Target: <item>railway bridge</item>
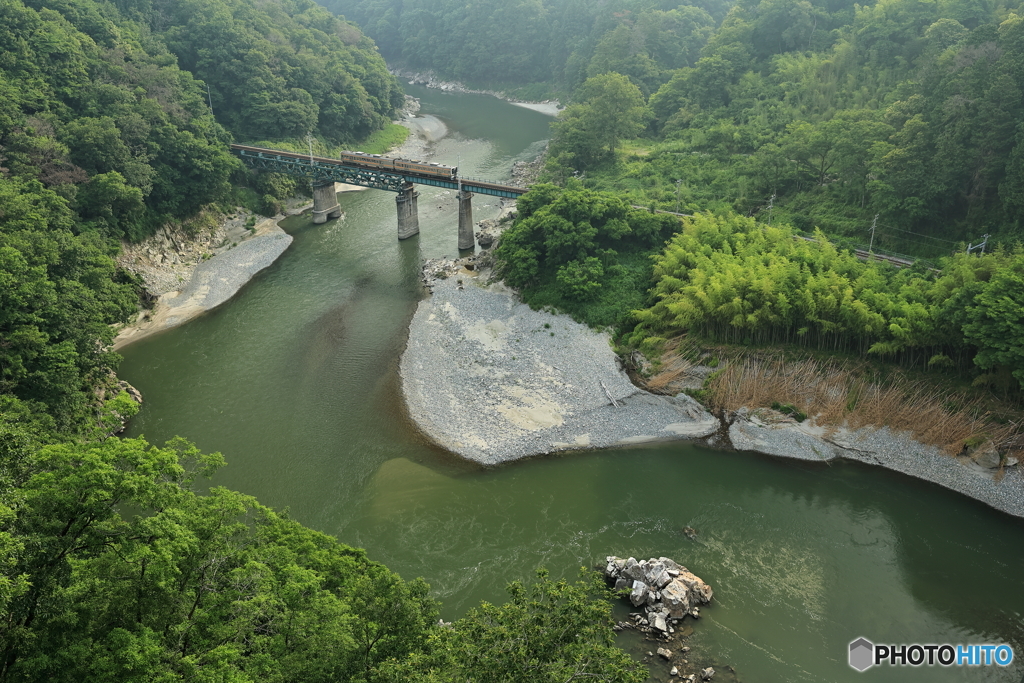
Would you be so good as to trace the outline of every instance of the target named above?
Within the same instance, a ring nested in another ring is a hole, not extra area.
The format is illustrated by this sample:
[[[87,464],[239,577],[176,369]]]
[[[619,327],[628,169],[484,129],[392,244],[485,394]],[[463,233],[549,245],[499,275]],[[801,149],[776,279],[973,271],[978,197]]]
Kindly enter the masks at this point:
[[[313,183],[313,223],[322,223],[341,214],[333,184],[338,182],[395,192],[398,222],[398,239],[405,239],[419,233],[416,183],[456,190],[459,206],[458,249],[473,248],[474,236],[471,198],[475,193],[514,199],[526,193],[528,189],[477,179],[459,177],[457,168],[442,165],[345,151],[339,160],[284,151],[232,144],[230,149],[250,168],[305,178]]]

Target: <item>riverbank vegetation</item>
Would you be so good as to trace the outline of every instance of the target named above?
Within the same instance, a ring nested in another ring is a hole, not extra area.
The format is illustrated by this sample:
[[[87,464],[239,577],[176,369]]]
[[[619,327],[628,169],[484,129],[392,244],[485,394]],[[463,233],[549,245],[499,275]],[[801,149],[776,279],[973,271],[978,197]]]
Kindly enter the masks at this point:
[[[555,305],[592,325],[618,328],[621,344],[657,355],[666,340],[686,331],[715,342],[755,345],[788,344],[816,349],[864,354],[914,368],[965,372],[975,367],[983,371],[975,380],[978,384],[1024,384],[1024,331],[1019,307],[1013,306],[1024,261],[1023,251],[1000,249],[985,255],[959,254],[941,261],[942,269],[898,268],[884,262],[863,260],[831,243],[821,231],[804,238],[787,225],[768,225],[730,213],[679,218],[629,207],[619,195],[590,191],[571,181],[565,189],[540,184],[522,199],[519,219],[505,234],[495,254],[501,275],[533,306]],[[645,255],[654,260],[651,272],[642,265]]]
[[[975,394],[951,392],[948,386],[926,379],[911,380],[901,371],[879,377],[866,364],[834,359],[788,359],[780,353],[766,354],[733,348],[727,359],[720,359],[721,370],[711,375],[699,392],[710,407],[719,412],[729,412],[741,409],[771,408],[800,422],[811,416],[815,427],[856,429],[867,426],[885,426],[896,432],[909,432],[916,441],[938,447],[950,455],[960,455],[963,450],[990,442],[1018,458],[1021,454],[1017,440],[1020,411],[1013,411],[1011,421],[1003,406],[996,406]],[[672,380],[668,377],[659,379],[656,374],[656,385],[665,386]],[[677,365],[669,374],[678,377],[686,372]]]

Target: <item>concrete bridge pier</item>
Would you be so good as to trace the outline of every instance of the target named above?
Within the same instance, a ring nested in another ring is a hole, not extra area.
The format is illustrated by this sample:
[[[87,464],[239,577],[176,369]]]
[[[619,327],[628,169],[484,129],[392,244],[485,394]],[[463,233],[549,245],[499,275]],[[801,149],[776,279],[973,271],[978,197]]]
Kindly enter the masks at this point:
[[[335,181],[330,181],[325,183],[314,183],[313,188],[313,224],[320,224],[325,223],[328,219],[332,219],[340,217],[342,212],[339,204],[337,200],[337,194],[335,190]]]
[[[419,233],[417,205],[417,200],[419,193],[415,191],[413,182],[406,182],[396,198],[398,221],[398,239],[406,239]]]
[[[469,250],[474,248],[474,226],[471,199],[474,193],[464,190],[460,190],[456,196],[458,200],[459,213],[458,230],[458,249],[463,250]]]

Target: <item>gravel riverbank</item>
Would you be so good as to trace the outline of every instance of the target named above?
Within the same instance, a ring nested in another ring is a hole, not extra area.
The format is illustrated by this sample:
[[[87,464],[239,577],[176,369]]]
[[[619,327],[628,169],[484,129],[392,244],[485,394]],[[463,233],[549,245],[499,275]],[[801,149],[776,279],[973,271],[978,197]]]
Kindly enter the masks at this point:
[[[426,434],[445,448],[474,461],[490,465],[563,449],[607,447],[671,438],[698,438],[717,432],[720,422],[689,397],[672,398],[652,395],[634,386],[620,367],[606,334],[598,333],[563,316],[531,310],[500,284],[484,286],[474,272],[464,271],[459,275],[433,282],[433,295],[420,303],[410,326],[409,341],[400,363],[403,393],[413,419]]]
[[[207,253],[212,255],[203,260],[201,254],[195,264],[178,259],[182,244],[171,239],[173,264],[168,261],[168,254],[145,243],[127,248],[120,259],[122,266],[140,274],[146,281],[148,290],[158,298],[152,310],[140,312],[136,322],[120,330],[113,344],[114,351],[153,334],[181,325],[228,300],[257,273],[272,264],[293,241],[277,224],[282,216],[260,220],[251,234],[236,217],[222,227],[224,245]],[[299,212],[305,207],[298,207],[293,212]]]
[[[843,458],[882,467],[935,483],[973,498],[1014,516],[1024,517],[1024,474],[1019,463],[1002,469],[984,467],[967,457],[951,457],[936,447],[920,443],[906,433],[895,433],[887,428],[866,427],[856,430],[837,429],[831,432],[822,428],[787,420],[775,422],[759,416],[759,412],[743,409],[730,417],[729,438],[734,448],[783,457],[822,462]]]
[[[400,363],[402,390],[412,418],[422,431],[442,447],[487,466],[561,450],[619,446],[666,439],[702,439],[720,446],[818,462],[844,458],[879,466],[945,486],[1014,516],[1024,517],[1024,473],[1020,464],[1000,470],[983,467],[965,457],[953,458],[904,434],[876,428],[831,431],[766,411],[740,410],[723,422],[683,393],[676,397],[655,396],[633,385],[621,368],[606,336],[563,316],[532,310],[501,284],[484,284],[485,274],[464,270],[445,279],[428,280],[434,294],[420,303],[410,325],[408,343]]]

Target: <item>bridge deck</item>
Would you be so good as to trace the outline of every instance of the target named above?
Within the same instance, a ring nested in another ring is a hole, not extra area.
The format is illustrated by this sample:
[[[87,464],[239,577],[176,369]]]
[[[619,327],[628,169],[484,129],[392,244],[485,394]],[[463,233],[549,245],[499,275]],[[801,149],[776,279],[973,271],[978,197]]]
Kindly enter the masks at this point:
[[[252,168],[306,178],[318,183],[339,182],[395,192],[401,192],[407,183],[423,184],[457,190],[461,189],[475,193],[508,198],[516,198],[526,193],[527,189],[475,178],[448,178],[441,175],[429,175],[407,170],[395,170],[345,163],[340,160],[330,159],[277,150],[258,148],[232,144],[230,149]]]

